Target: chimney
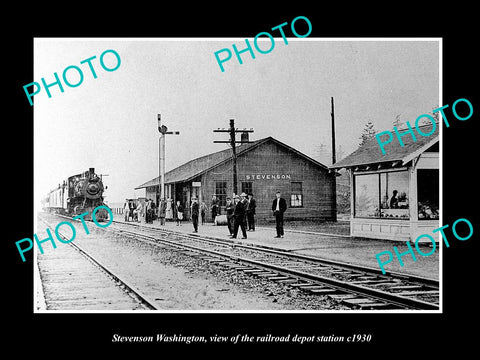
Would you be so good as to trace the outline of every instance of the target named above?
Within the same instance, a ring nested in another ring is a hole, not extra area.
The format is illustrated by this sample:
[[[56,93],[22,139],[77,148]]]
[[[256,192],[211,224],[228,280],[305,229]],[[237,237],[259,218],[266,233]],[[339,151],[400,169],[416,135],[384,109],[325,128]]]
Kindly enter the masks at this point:
[[[248,143],[249,141],[249,133],[247,132],[242,132],[241,135],[241,143]]]

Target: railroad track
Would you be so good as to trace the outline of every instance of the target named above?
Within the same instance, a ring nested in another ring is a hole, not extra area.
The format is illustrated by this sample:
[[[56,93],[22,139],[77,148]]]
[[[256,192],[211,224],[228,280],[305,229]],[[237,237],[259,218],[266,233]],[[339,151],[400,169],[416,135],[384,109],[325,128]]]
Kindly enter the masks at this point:
[[[366,309],[392,309],[439,310],[439,282],[434,280],[397,273],[388,273],[384,275],[377,269],[281,251],[269,249],[247,244],[242,244],[229,240],[191,234],[185,234],[165,229],[143,226],[136,223],[126,223],[114,221],[114,225],[103,230],[112,231],[153,244],[161,244],[206,261],[281,283],[318,295],[328,295],[353,308]]]
[[[155,302],[142,293],[126,280],[120,276],[93,256],[87,252],[81,247],[73,241],[61,247],[68,246],[74,249],[78,255],[82,257],[103,273],[106,278],[110,279],[120,291],[119,295],[114,292],[110,292],[112,298],[108,299],[110,303],[120,302],[125,303],[133,309],[138,310],[142,309],[149,310],[157,310]],[[91,275],[91,271],[84,269],[82,265],[79,272],[83,272],[75,275],[75,279],[82,281],[85,276],[87,277],[87,286],[93,282]],[[42,222],[48,227],[53,228],[51,224],[46,219],[39,217]],[[78,261],[78,258],[70,256],[64,261]],[[70,239],[59,231],[59,235],[66,241]],[[61,282],[71,282],[71,279],[65,278],[60,278]],[[52,254],[58,255],[59,249],[56,249]],[[132,300],[131,304],[125,300],[126,298]],[[61,215],[56,215],[65,218],[72,219]],[[75,301],[78,299],[73,299],[69,301]],[[82,287],[79,282],[78,287]],[[48,299],[46,299],[47,303],[48,306]]]

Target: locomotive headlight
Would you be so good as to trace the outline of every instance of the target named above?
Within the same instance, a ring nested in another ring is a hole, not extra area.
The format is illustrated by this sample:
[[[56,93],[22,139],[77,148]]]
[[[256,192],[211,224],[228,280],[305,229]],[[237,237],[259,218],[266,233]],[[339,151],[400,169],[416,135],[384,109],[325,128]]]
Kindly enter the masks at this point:
[[[94,194],[98,193],[99,189],[98,185],[96,183],[93,183],[89,184],[87,188],[87,192],[90,194]]]

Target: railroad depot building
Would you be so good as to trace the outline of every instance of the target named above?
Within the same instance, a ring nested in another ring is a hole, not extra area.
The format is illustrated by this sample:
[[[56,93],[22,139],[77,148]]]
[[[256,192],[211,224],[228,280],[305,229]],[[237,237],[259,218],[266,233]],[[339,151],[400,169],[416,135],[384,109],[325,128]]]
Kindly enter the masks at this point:
[[[398,130],[404,146],[400,145],[393,131],[393,141],[384,147],[387,154],[383,155],[376,137],[372,138],[352,153],[330,167],[334,169],[348,168],[350,177],[350,195],[351,201],[350,232],[352,236],[396,240],[406,240],[415,241],[417,237],[423,234],[432,234],[432,230],[439,227],[439,127],[436,123],[436,130],[430,136],[424,137],[415,132],[416,141],[404,130]],[[420,128],[423,133],[428,134],[432,129],[432,124]]]
[[[335,181],[334,172],[324,165],[293,148],[271,137],[236,146],[237,162],[237,184],[238,194],[252,192],[256,201],[256,218],[269,220],[273,219],[271,207],[276,191],[280,191],[282,197],[286,199],[288,207],[284,219],[336,220],[335,195]],[[206,220],[212,222],[210,208],[212,195],[216,195],[221,207],[221,213],[225,214],[226,198],[233,195],[233,169],[232,148],[227,149],[197,158],[165,173],[165,196],[174,202],[180,200],[188,216],[191,197],[195,196],[207,205]],[[158,205],[159,197],[159,176],[135,188],[135,190],[145,189],[145,197],[153,199]]]

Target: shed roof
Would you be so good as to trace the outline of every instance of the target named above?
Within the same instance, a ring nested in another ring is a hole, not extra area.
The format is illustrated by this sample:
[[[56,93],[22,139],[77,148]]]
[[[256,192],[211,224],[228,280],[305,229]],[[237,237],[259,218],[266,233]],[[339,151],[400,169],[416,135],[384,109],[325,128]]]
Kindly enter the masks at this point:
[[[200,157],[187,162],[180,166],[165,173],[165,184],[189,181],[196,177],[225,162],[231,160],[232,156],[232,150],[229,148]],[[271,137],[269,137],[236,146],[237,157],[258,147],[261,145],[271,141],[284,148],[327,170],[328,167],[302,153],[299,151]],[[145,188],[151,186],[159,186],[159,177],[157,177],[136,187],[135,190]]]
[[[393,162],[400,162],[404,165],[425,151],[439,141],[439,126],[438,122],[435,127],[435,131],[429,136],[421,136],[414,128],[416,142],[410,134],[406,134],[408,129],[397,130],[400,135],[405,134],[401,138],[405,146],[401,146],[394,131],[391,131],[392,135],[392,141],[384,146],[385,156],[382,152],[376,137],[368,140],[364,145],[359,147],[358,149],[341,160],[329,167],[333,169],[345,168],[362,165],[375,164]],[[433,124],[419,126],[420,132],[427,134],[431,132]],[[385,136],[380,138],[386,141]]]

